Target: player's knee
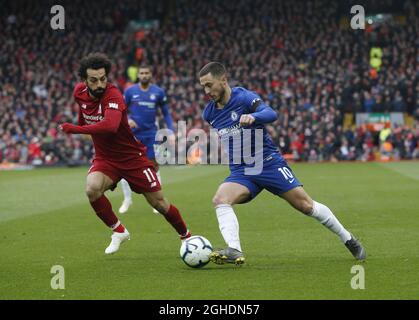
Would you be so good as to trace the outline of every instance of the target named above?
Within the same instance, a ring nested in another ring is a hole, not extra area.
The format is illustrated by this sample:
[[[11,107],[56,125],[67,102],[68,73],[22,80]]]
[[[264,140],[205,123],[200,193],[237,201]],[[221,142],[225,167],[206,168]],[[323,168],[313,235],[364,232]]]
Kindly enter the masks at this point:
[[[217,194],[213,197],[212,202],[213,206],[216,207],[220,205],[225,204],[231,205],[231,201],[226,197],[220,194]]]
[[[298,201],[297,208],[299,211],[306,215],[310,215],[312,213],[313,207],[313,202],[309,199],[302,199]]]
[[[158,211],[163,214],[167,212],[170,206],[170,205],[165,198],[161,195],[156,195],[147,199],[149,203],[152,207]]]
[[[163,199],[158,201],[157,201],[153,207],[159,212],[162,214],[164,214],[168,212],[170,205],[168,202]]]
[[[160,213],[164,215],[168,210],[168,208],[166,208],[166,206],[162,203],[157,203],[152,207]]]
[[[86,195],[91,203],[97,200],[102,194],[101,190],[97,188],[93,187],[95,186],[88,185],[86,188]]]

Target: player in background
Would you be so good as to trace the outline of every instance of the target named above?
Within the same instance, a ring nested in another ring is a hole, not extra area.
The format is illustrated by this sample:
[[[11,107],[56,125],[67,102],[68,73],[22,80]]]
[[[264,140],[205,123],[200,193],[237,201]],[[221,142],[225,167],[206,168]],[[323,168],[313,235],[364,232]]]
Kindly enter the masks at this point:
[[[129,87],[125,90],[124,97],[129,110],[129,117],[128,122],[136,138],[142,142],[147,148],[147,156],[154,164],[156,172],[160,185],[162,184],[159,166],[156,160],[155,148],[158,144],[156,141],[156,134],[158,129],[156,124],[157,112],[160,107],[167,127],[172,133],[168,138],[171,144],[175,144],[175,137],[173,133],[173,121],[167,103],[167,97],[164,90],[156,85],[151,83],[152,77],[152,67],[147,65],[141,65],[138,72],[139,83]],[[125,179],[121,179],[121,185],[123,190],[124,198],[123,202],[119,210],[121,214],[126,213],[132,204],[132,193],[129,185]],[[154,213],[158,213],[154,208]]]
[[[101,220],[113,231],[110,245],[105,249],[105,254],[111,254],[119,250],[121,244],[130,238],[129,232],[116,216],[109,201],[105,195],[105,191],[114,189],[121,178],[126,179],[134,192],[144,195],[150,205],[161,213],[177,232],[182,240],[189,238],[190,234],[177,208],[169,202],[164,196],[157,178],[153,163],[147,158],[144,145],[134,137],[128,123],[126,106],[122,95],[116,86],[108,82],[108,75],[111,69],[111,63],[107,56],[101,53],[91,53],[80,61],[79,75],[82,81],[75,86],[73,95],[79,106],[78,125],[65,123],[58,127],[67,134],[88,134],[92,136],[95,152],[93,162],[88,172],[86,184],[86,194],[93,209]]]
[[[360,243],[351,233],[347,231],[328,207],[314,200],[307,194],[287,163],[273,143],[264,125],[273,122],[277,119],[277,115],[270,107],[266,105],[258,95],[241,87],[230,87],[227,80],[227,73],[225,68],[221,63],[211,62],[203,67],[199,73],[199,80],[205,91],[211,100],[203,111],[203,117],[213,128],[217,129],[222,140],[236,137],[244,141],[241,147],[238,163],[233,163],[233,143],[223,144],[228,150],[230,169],[231,173],[219,187],[213,199],[220,230],[228,248],[211,253],[210,260],[218,264],[229,263],[242,264],[245,260],[239,239],[239,222],[233,209],[234,205],[250,201],[254,198],[264,189],[284,199],[293,207],[304,214],[315,219],[338,236],[356,259],[363,261],[366,257],[366,252]],[[242,152],[246,143],[252,144],[252,150],[259,152],[263,161],[262,171],[256,175],[251,175],[244,173],[247,166]],[[259,129],[263,130],[263,148],[255,145],[255,141],[246,141],[242,129]]]

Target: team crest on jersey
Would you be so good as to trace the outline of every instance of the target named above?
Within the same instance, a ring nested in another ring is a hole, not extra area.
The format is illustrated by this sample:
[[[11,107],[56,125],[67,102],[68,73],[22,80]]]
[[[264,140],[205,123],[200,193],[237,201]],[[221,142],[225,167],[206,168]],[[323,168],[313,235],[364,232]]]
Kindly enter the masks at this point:
[[[116,103],[109,103],[109,108],[116,109],[118,109],[118,104]]]
[[[238,115],[234,110],[231,114],[231,118],[234,122],[235,121],[238,119]]]
[[[157,97],[153,94],[150,95],[150,100],[155,100],[156,98]]]

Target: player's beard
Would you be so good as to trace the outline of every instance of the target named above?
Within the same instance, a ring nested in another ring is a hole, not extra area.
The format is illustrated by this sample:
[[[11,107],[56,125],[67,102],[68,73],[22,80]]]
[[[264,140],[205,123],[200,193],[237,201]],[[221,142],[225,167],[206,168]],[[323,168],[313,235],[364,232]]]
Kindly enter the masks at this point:
[[[215,103],[221,103],[223,100],[225,96],[226,92],[227,91],[223,88],[222,87],[219,95],[219,98],[215,100]]]
[[[93,90],[89,87],[88,86],[89,93],[96,98],[98,98],[98,99],[104,94],[105,90],[104,88],[99,88],[95,90]]]
[[[144,87],[148,87],[150,83],[150,79],[143,79],[145,80],[140,80],[141,85]]]

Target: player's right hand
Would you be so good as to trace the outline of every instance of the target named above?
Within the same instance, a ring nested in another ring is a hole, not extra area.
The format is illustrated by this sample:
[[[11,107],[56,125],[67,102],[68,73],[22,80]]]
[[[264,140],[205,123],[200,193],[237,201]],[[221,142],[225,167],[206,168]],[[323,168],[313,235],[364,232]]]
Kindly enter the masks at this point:
[[[131,129],[133,129],[138,128],[138,126],[134,120],[130,119],[128,119],[128,123]]]
[[[59,124],[58,128],[60,131],[65,133],[68,134],[74,133],[73,131],[74,125],[69,123],[64,123],[60,125]]]

